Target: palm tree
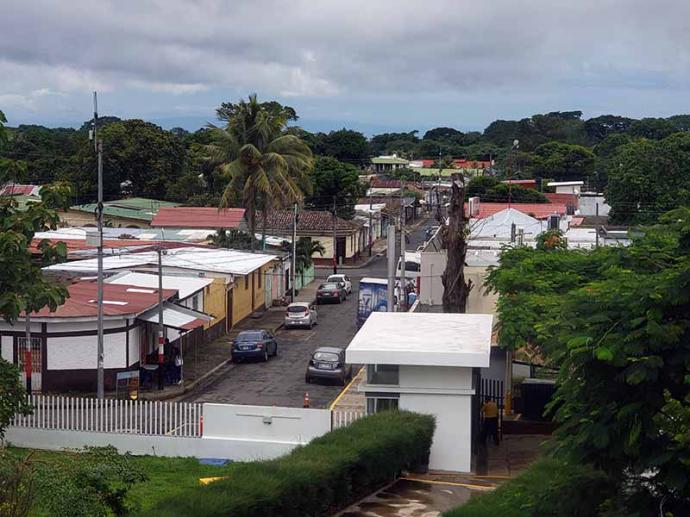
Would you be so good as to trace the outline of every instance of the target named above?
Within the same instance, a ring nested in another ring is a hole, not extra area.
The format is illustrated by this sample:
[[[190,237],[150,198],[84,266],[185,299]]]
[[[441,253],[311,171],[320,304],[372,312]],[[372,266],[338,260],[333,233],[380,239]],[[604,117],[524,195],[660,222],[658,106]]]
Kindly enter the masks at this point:
[[[311,192],[311,184],[308,174],[313,165],[313,155],[308,145],[295,135],[285,134],[287,122],[294,118],[294,111],[287,107],[277,108],[277,103],[259,103],[255,95],[250,95],[248,101],[241,100],[237,105],[228,105],[224,118],[227,122],[225,129],[210,124],[213,141],[207,147],[209,159],[223,175],[229,180],[221,200],[221,209],[240,201],[248,212],[248,224],[251,235],[256,234],[256,211],[260,209],[266,222],[268,210],[285,207],[294,202],[301,202],[304,195]],[[265,223],[262,238],[265,243]]]
[[[302,272],[310,267],[313,262],[312,258],[315,253],[317,253],[321,256],[323,256],[326,250],[322,244],[317,241],[313,241],[309,238],[301,238],[297,241],[296,248],[296,271]]]

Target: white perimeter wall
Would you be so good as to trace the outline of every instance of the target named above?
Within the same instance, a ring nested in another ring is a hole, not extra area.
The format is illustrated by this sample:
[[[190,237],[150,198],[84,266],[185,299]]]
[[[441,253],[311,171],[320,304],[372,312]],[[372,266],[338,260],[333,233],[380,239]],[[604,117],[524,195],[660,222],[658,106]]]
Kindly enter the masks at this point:
[[[472,389],[472,383],[471,368],[457,367],[419,366],[399,365],[399,383],[400,389],[456,389],[467,390]]]
[[[10,427],[7,432],[6,441],[16,446],[53,450],[61,450],[67,448],[81,448],[88,445],[113,445],[121,452],[129,451],[136,455],[154,455],[174,457],[218,458],[242,461],[276,458],[285,454],[297,446],[305,444],[331,430],[331,415],[330,410],[217,404],[203,404],[204,429],[202,438],[194,438],[77,431],[62,431],[28,428]]]
[[[471,395],[435,395],[400,393],[399,406],[402,409],[435,416],[436,420],[436,428],[432,442],[429,469],[465,472],[471,472]]]

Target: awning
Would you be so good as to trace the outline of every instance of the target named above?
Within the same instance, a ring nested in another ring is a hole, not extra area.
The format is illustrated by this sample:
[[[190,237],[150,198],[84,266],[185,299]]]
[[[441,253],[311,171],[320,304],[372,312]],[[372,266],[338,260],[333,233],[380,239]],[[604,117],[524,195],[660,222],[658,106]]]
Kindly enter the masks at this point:
[[[213,318],[207,314],[197,311],[166,301],[163,304],[163,324],[168,327],[185,331],[194,329],[203,326],[205,322],[213,320]],[[153,323],[159,323],[159,308],[155,307],[137,316],[138,319]]]

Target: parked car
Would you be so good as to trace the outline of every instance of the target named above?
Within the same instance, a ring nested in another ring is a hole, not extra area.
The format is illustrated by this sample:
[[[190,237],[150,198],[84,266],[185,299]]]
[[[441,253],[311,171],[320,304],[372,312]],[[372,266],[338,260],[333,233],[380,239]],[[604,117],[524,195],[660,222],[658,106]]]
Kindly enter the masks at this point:
[[[340,303],[346,299],[345,283],[326,282],[328,283],[321,284],[318,289],[316,295],[316,301],[318,305],[325,302],[333,302]]]
[[[333,274],[328,277],[326,281],[329,282],[344,283],[347,295],[352,293],[352,283],[350,279],[347,275],[343,274]]]
[[[285,328],[300,327],[307,327],[311,328],[318,323],[318,314],[315,307],[305,302],[293,302],[287,308],[284,324]]]
[[[261,359],[267,362],[270,356],[276,356],[278,352],[278,344],[274,336],[268,330],[250,330],[240,332],[232,343],[232,360],[236,362],[251,358],[256,359]]]
[[[308,384],[317,379],[326,380],[335,380],[343,386],[352,376],[352,366],[345,363],[345,349],[336,347],[319,347],[313,354],[309,362],[305,375],[305,380]]]

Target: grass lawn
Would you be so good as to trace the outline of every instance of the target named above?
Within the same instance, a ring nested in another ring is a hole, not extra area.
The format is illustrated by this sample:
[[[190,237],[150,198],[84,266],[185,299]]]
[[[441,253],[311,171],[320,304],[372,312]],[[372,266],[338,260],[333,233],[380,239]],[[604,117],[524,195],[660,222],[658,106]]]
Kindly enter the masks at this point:
[[[146,474],[149,479],[132,487],[128,495],[128,500],[143,512],[149,510],[162,500],[167,498],[173,493],[193,489],[199,486],[199,478],[227,475],[232,469],[232,463],[225,466],[202,465],[196,458],[169,458],[149,456],[134,456],[131,461],[141,468]],[[58,461],[61,456],[80,454],[73,452],[63,452],[39,450],[34,450],[33,459],[39,461]],[[29,450],[16,448],[10,450],[19,457],[28,454]]]

